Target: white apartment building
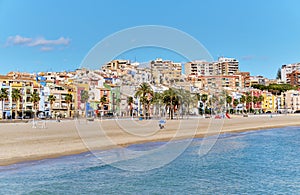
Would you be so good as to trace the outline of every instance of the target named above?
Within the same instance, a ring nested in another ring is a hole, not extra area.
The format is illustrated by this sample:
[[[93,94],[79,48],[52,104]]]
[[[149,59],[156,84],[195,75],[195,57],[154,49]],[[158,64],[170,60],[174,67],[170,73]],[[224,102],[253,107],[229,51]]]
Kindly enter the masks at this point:
[[[289,74],[296,70],[300,71],[300,63],[292,63],[294,64],[290,64],[282,65],[281,70],[281,80],[285,83],[287,83],[287,74]]]
[[[239,73],[239,61],[234,58],[229,58],[221,57],[215,62],[209,62],[198,60],[200,61],[195,61],[189,62],[185,64],[185,74],[187,75],[206,76],[227,75],[235,75],[238,71]]]
[[[298,91],[293,90],[289,90],[284,93],[285,101],[285,106],[284,106],[287,111],[291,113],[296,112],[294,111],[299,111],[300,109],[300,92]]]
[[[218,75],[218,70],[214,64],[213,62],[200,61],[196,60],[197,61],[187,62],[185,65],[185,74],[188,75],[206,76],[209,76]]]

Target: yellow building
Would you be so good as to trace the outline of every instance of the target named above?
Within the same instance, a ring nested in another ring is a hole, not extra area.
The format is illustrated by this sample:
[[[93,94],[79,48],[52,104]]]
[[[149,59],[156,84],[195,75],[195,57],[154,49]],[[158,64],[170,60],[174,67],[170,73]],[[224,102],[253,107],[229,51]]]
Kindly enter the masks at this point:
[[[264,98],[264,100],[262,104],[262,110],[265,112],[269,112],[273,113],[277,112],[277,100],[276,96],[271,93],[267,91],[264,91],[262,94],[262,95]]]

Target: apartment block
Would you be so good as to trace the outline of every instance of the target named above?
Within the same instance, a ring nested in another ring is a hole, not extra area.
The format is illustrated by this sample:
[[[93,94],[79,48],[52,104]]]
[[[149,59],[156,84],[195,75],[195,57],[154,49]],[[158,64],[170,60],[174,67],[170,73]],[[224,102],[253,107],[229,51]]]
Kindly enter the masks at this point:
[[[239,70],[239,61],[234,58],[230,58],[220,57],[216,63],[215,65],[216,65],[221,75],[235,75]]]
[[[151,61],[150,66],[152,78],[152,83],[155,84],[164,84],[169,85],[174,83],[178,81],[182,78],[182,67],[181,63],[174,63],[173,61],[165,60],[160,59],[162,58],[158,58],[155,60]]]
[[[281,80],[285,83],[289,82],[288,81],[288,74],[290,74],[294,71],[300,71],[300,63],[292,63],[294,64],[290,64],[282,65],[281,70]]]
[[[191,62],[187,62],[185,65],[185,74],[187,75],[208,76],[219,75],[220,73],[217,68],[214,64],[213,62],[199,61],[193,61]]]
[[[203,89],[209,90],[210,89],[220,89],[224,88],[228,90],[235,90],[241,87],[242,83],[241,82],[241,77],[237,75],[227,75],[207,76],[199,76],[191,75],[186,79],[190,82],[196,87]]]
[[[221,57],[215,62],[197,61],[187,62],[185,65],[185,74],[188,75],[207,76],[226,75],[237,75],[235,74],[239,72],[239,61],[234,58],[229,58]]]
[[[284,108],[287,112],[292,113],[296,111],[300,110],[300,92],[295,90],[290,90],[288,91],[287,91],[283,94],[284,98]]]
[[[262,94],[262,95],[264,98],[264,100],[262,104],[262,109],[264,112],[268,112],[275,113],[277,110],[277,100],[276,96],[271,93],[272,92],[264,91]]]
[[[241,82],[241,88],[247,88],[251,86],[250,76],[250,72],[237,72],[234,74],[240,76]]]
[[[300,71],[296,70],[292,71],[292,72],[287,74],[286,77],[286,83],[290,84],[294,86],[300,86]]]

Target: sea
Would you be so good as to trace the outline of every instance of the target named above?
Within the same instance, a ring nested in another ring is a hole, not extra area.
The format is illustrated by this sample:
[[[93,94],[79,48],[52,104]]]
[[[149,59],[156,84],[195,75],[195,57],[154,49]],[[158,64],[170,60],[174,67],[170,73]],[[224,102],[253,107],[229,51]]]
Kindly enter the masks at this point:
[[[176,158],[163,166],[153,169],[142,171],[125,170],[111,164],[104,163],[92,153],[88,152],[83,154],[66,156],[60,158],[39,160],[0,167],[0,194],[300,194],[300,127],[286,127],[273,129],[224,134],[219,136],[216,142],[206,155],[198,155],[203,141],[202,137],[193,139],[187,148]],[[145,150],[151,147],[163,145],[163,141],[158,143],[138,144],[129,147]]]

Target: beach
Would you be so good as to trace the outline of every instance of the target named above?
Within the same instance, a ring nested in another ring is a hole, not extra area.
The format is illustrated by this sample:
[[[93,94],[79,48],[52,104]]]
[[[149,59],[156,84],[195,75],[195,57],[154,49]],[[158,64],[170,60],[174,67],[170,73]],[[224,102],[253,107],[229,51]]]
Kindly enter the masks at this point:
[[[148,120],[140,121],[136,119],[118,120],[96,120],[92,122],[81,120],[62,120],[61,122],[51,121],[41,122],[34,128],[32,122],[24,123],[0,123],[0,165],[3,166],[20,162],[50,158],[82,153],[91,150],[101,150],[127,146],[132,144],[149,142],[174,140],[198,137],[202,137],[216,134],[266,129],[289,126],[300,126],[300,115],[266,115],[264,116],[247,117],[237,116],[230,119],[215,119],[193,118],[178,120],[167,120],[166,124],[164,129],[159,129],[157,120]]]

